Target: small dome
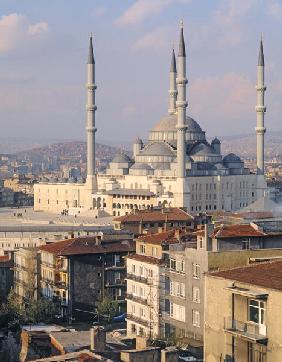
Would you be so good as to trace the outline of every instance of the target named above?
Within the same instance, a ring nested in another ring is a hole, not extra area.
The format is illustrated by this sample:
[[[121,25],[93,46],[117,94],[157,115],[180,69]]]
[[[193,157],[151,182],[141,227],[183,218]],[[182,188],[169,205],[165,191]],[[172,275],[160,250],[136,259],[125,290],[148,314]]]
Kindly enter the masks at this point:
[[[227,155],[223,158],[223,162],[225,163],[242,162],[239,156],[238,156],[233,153],[231,153]]]
[[[131,169],[142,170],[152,170],[152,167],[149,165],[145,163],[135,163],[131,168]]]
[[[214,149],[210,146],[204,143],[199,143],[194,146],[190,152],[190,155],[193,156],[199,155],[200,156],[206,156],[215,154],[215,153]]]
[[[164,142],[156,142],[154,143],[149,143],[149,144],[145,146],[144,150],[142,151],[142,155],[159,156],[174,156],[174,152],[172,151],[170,146]]]
[[[165,131],[176,131],[177,119],[177,115],[175,114],[173,115],[169,115],[163,118],[156,124],[152,130],[153,131],[158,131],[156,132]],[[188,116],[186,117],[186,121],[185,123],[187,127],[187,131],[185,132],[193,132],[197,133],[199,132],[203,132],[201,128],[197,122],[192,118]]]
[[[124,153],[119,153],[121,154],[117,154],[112,161],[114,163],[128,163],[132,162],[132,161],[129,156]]]

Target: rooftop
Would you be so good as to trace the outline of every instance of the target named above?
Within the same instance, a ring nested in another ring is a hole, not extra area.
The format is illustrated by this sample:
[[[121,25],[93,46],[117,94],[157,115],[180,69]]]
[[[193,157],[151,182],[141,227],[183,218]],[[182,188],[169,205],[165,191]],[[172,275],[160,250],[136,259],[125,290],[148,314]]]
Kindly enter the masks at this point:
[[[172,229],[172,230],[162,232],[153,234],[151,234],[139,237],[138,241],[142,241],[149,244],[154,244],[158,245],[167,244],[171,244],[178,243],[182,241],[186,241],[185,239],[190,236],[189,240],[190,238],[191,240],[191,233],[187,233],[187,231],[181,230]]]
[[[154,257],[143,255],[137,254],[133,254],[126,257],[129,259],[130,259],[142,262],[143,263],[147,263],[151,264],[158,265],[164,264],[164,261],[165,260]]]
[[[257,229],[254,225],[248,224],[236,224],[234,225],[223,225],[218,228],[215,229],[212,235],[213,238],[225,238],[244,237],[256,237],[265,236],[264,232],[261,231]]]
[[[80,255],[93,254],[116,253],[117,252],[129,252],[134,251],[134,245],[133,241],[123,240],[125,241],[111,242],[107,242],[97,243],[97,238],[90,236],[88,237],[83,237],[68,239],[60,241],[50,244],[41,246],[39,249],[43,251],[62,256]]]
[[[138,211],[134,213],[123,216],[118,217],[114,219],[114,222],[130,223],[134,223],[142,221],[143,222],[164,222],[169,221],[167,222],[178,221],[190,221],[194,218],[189,214],[181,209],[177,208],[167,208],[169,209],[155,210],[157,209],[150,210],[146,210]]]
[[[232,281],[236,281],[247,284],[250,284],[268,289],[272,289],[282,291],[282,260],[278,260],[280,261],[275,261],[263,263],[256,264],[249,266],[232,269],[213,273],[210,273],[210,276],[228,279]]]

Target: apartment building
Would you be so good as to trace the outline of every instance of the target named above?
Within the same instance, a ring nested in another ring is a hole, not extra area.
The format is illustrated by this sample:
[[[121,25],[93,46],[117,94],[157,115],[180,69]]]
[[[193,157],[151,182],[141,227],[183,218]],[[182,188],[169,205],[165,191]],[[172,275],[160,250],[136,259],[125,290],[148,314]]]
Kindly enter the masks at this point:
[[[177,228],[192,228],[193,230],[195,224],[195,217],[189,214],[183,210],[179,208],[154,208],[149,210],[141,210],[135,209],[132,213],[122,216],[114,218],[113,223],[115,229],[118,230],[124,229],[129,230],[136,235],[141,235],[145,233],[155,233]],[[199,217],[196,220],[198,222]]]
[[[18,296],[24,299],[29,300],[33,299],[37,300],[40,294],[39,282],[40,274],[40,256],[38,248],[21,248],[14,253],[14,290]]]
[[[206,282],[205,291],[206,295],[205,304],[205,333],[204,344],[206,362],[222,361],[235,362],[257,362],[282,361],[282,335],[281,322],[282,278],[282,261],[271,262],[254,264],[249,266],[214,273],[206,275]]]
[[[5,256],[0,256],[0,303],[2,303],[6,301],[7,296],[13,285],[13,267],[14,263],[13,262],[8,255],[3,255]]]
[[[127,256],[127,335],[133,337],[137,335],[151,337],[164,336],[164,322],[162,313],[165,309],[165,269],[169,259],[168,254],[169,246],[173,244],[186,243],[189,239],[190,234],[183,230],[172,230],[155,234],[144,235],[136,240],[136,254]],[[175,304],[175,313],[181,313],[181,309],[177,310],[177,306]]]
[[[204,284],[204,274],[211,271],[218,271],[247,265],[254,262],[266,260],[270,260],[282,257],[282,236],[280,230],[268,224],[261,223],[260,225],[252,224],[222,225],[218,228],[211,224],[207,224],[204,229],[196,232],[196,243],[173,245],[169,245],[169,257],[170,261],[169,266],[165,268],[165,305],[166,309],[164,314],[165,326],[165,336],[168,338],[173,335],[177,338],[184,339],[186,342],[197,346],[203,342],[204,336],[204,305],[205,301]],[[180,311],[181,317],[175,317],[174,304],[180,305],[175,308]],[[183,271],[178,265],[184,265]]]
[[[68,239],[47,245],[41,247],[41,291],[43,296],[53,300],[59,304],[61,308],[61,315],[70,319],[89,319],[94,313],[99,302],[103,300],[106,295],[111,297],[112,300],[118,301],[120,313],[125,311],[126,275],[126,270],[124,257],[130,253],[135,251],[135,247],[132,234],[124,232],[111,232],[109,231],[93,237],[84,237]]]

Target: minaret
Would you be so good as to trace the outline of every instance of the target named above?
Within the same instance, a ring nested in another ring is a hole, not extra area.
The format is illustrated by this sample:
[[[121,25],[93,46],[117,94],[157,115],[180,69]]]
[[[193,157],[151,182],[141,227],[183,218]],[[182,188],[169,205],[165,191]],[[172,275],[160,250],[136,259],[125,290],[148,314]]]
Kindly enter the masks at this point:
[[[261,38],[260,47],[257,68],[257,84],[256,88],[257,92],[257,103],[256,107],[257,117],[257,125],[255,129],[257,136],[257,174],[264,175],[264,135],[266,131],[264,124],[264,113],[266,112],[266,108],[264,104],[264,98],[266,87],[264,84],[264,60],[263,43]]]
[[[180,37],[178,59],[178,65],[177,70],[178,70],[176,82],[177,82],[177,100],[176,104],[177,108],[177,126],[176,124],[177,132],[177,176],[180,178],[184,178],[186,175],[186,148],[185,143],[186,131],[187,127],[185,123],[186,119],[186,108],[188,104],[186,100],[186,85],[188,82],[186,76],[186,57],[185,44],[183,32],[183,23],[181,23]]]
[[[176,113],[176,104],[177,94],[176,79],[177,73],[176,66],[176,62],[174,49],[173,48],[172,55],[170,70],[170,80],[169,99],[169,107],[168,112],[171,116],[172,115]]]
[[[87,130],[87,177],[86,182],[88,187],[93,191],[97,191],[97,185],[95,161],[95,134],[97,130],[95,127],[95,112],[97,108],[95,104],[95,91],[97,87],[95,83],[95,62],[93,52],[92,33],[90,39],[88,59],[87,66],[87,82],[86,86],[87,90],[87,103],[86,107],[87,121],[86,132]]]

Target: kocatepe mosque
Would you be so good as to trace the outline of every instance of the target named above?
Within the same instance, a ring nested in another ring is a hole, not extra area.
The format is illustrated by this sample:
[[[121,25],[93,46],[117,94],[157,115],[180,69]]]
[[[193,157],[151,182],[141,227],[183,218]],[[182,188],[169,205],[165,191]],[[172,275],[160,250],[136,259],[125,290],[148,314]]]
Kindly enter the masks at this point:
[[[263,45],[261,40],[257,69],[257,125],[256,129],[257,141],[257,173],[251,173],[239,156],[232,153],[224,156],[221,153],[221,143],[216,137],[210,144],[207,140],[205,133],[197,122],[186,114],[187,105],[186,92],[187,81],[186,74],[186,54],[183,27],[181,25],[177,62],[173,50],[169,75],[169,107],[167,115],[155,124],[149,134],[147,144],[138,137],[133,146],[133,159],[123,153],[116,155],[104,174],[96,173],[95,160],[95,139],[96,129],[95,116],[96,112],[95,97],[96,88],[95,79],[95,64],[91,35],[87,68],[87,104],[86,108],[87,118],[87,177],[85,183],[77,183],[71,180],[47,180],[34,186],[34,209],[38,211],[60,212],[67,209],[72,214],[85,212],[97,215],[110,214],[116,216],[127,214],[136,209],[144,209],[159,205],[185,208],[189,212],[220,211],[234,211],[247,206],[265,195],[266,185],[264,174],[264,116],[266,109],[264,105],[264,95],[266,88],[264,84],[264,62]]]

